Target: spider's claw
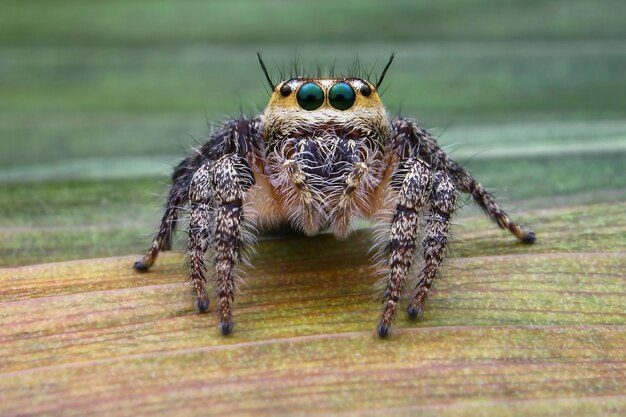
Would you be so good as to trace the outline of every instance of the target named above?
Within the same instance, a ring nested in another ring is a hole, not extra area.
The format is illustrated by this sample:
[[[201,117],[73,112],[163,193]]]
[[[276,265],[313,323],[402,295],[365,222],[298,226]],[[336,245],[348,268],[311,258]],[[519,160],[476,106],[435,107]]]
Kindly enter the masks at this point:
[[[531,244],[535,243],[536,239],[536,236],[534,231],[530,229],[523,229],[524,234],[521,240],[522,243],[527,244]]]
[[[196,300],[195,304],[197,309],[199,313],[204,313],[208,311],[209,307],[209,302],[208,298],[200,298]]]
[[[219,328],[222,334],[222,335],[226,336],[230,334],[232,332],[234,325],[235,324],[231,321],[228,321],[224,322],[220,322],[219,324]]]
[[[420,307],[415,304],[411,304],[407,309],[407,311],[408,315],[411,320],[415,320],[423,315],[423,311],[421,307]]]
[[[136,261],[133,266],[136,271],[144,273],[149,271],[149,266],[147,265],[146,264],[143,259]]]

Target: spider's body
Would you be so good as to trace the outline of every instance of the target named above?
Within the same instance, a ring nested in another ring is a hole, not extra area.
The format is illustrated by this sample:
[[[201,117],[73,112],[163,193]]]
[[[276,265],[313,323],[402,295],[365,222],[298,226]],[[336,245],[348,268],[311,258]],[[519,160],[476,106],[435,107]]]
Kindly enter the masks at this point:
[[[412,121],[403,118],[389,119],[377,92],[378,85],[358,78],[294,78],[272,86],[272,96],[263,114],[251,120],[234,120],[227,123],[193,154],[183,160],[175,170],[169,198],[159,231],[149,251],[134,267],[145,272],[152,266],[160,250],[168,250],[181,207],[190,205],[188,253],[191,280],[196,306],[200,312],[207,311],[209,303],[205,288],[206,277],[205,252],[210,249],[213,254],[218,305],[217,309],[221,332],[227,335],[232,329],[231,303],[234,298],[234,281],[235,269],[245,245],[244,228],[248,224],[266,228],[286,223],[310,236],[328,228],[338,237],[346,238],[356,218],[375,218],[382,226],[380,253],[386,276],[385,306],[378,328],[379,335],[385,336],[395,315],[403,286],[415,257],[420,253],[423,263],[408,311],[411,318],[419,317],[425,299],[443,260],[448,238],[449,223],[455,207],[456,190],[471,194],[474,199],[499,226],[507,229],[525,243],[535,242],[534,233],[517,225],[498,207],[493,198],[468,173],[441,150],[434,138]]]
[[[385,162],[389,123],[385,110],[377,94],[369,83],[358,79],[327,79],[293,79],[279,84],[260,120],[266,151],[264,172],[269,182],[266,193],[274,203],[272,211],[275,215],[263,216],[266,221],[276,216],[276,221],[287,219],[296,227],[310,236],[329,227],[339,237],[347,236],[351,216],[363,217],[376,211],[378,201],[375,197],[389,164]],[[312,84],[321,87],[324,98],[319,107],[313,110],[303,109],[298,103],[295,91]],[[344,110],[337,109],[331,105],[328,98],[332,87],[338,84],[342,87],[348,86],[354,94],[354,102],[351,107]],[[370,95],[365,96],[360,92],[361,88]],[[348,181],[355,184],[348,187]]]

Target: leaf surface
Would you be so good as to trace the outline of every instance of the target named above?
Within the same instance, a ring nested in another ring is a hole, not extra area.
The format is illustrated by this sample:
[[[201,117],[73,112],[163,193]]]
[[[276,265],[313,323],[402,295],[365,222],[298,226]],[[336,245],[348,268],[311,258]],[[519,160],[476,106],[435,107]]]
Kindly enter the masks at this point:
[[[513,410],[530,415],[617,415],[626,408],[623,386],[626,375],[626,320],[624,204],[606,205],[527,212],[527,219],[535,219],[539,240],[534,246],[521,245],[482,220],[472,218],[457,228],[455,248],[421,321],[412,322],[401,313],[388,340],[379,340],[374,331],[380,308],[372,289],[378,280],[369,262],[369,232],[364,230],[342,243],[327,235],[310,238],[289,237],[262,241],[236,300],[236,328],[231,338],[218,335],[214,314],[201,315],[194,313],[185,283],[184,256],[176,253],[163,254],[153,272],[138,275],[131,267],[134,257],[107,258],[5,268],[0,273],[0,390],[5,400],[0,406],[0,414],[129,415],[268,415],[343,413],[350,415],[366,411],[373,415],[462,415]]]

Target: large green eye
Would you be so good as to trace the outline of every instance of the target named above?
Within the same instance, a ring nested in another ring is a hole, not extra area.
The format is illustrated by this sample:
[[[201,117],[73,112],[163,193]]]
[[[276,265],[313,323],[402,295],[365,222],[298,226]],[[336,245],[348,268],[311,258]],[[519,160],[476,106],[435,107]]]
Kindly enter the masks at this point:
[[[297,99],[298,103],[303,109],[308,110],[314,110],[320,107],[324,100],[324,93],[321,87],[314,83],[310,82],[302,85],[297,93]]]
[[[339,110],[346,110],[352,107],[356,99],[356,95],[354,91],[351,86],[344,82],[341,82],[336,84],[330,89],[329,94],[329,101],[331,105],[335,108]]]

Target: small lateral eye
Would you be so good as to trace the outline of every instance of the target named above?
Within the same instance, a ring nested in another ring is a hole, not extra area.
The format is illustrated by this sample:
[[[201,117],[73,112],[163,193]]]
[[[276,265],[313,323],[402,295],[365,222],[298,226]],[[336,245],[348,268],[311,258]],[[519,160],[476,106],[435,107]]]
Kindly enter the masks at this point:
[[[371,95],[371,89],[368,84],[363,84],[360,88],[360,92],[363,96],[368,97]]]
[[[284,83],[280,89],[280,94],[284,97],[286,97],[290,95],[292,91],[292,90],[291,86],[287,83]]]
[[[352,107],[356,99],[356,95],[352,87],[348,84],[344,82],[340,82],[331,87],[329,94],[329,101],[331,105],[335,108],[339,110],[346,110]]]
[[[299,89],[297,93],[297,100],[300,107],[306,110],[315,110],[320,107],[323,103],[324,99],[324,92],[322,88],[318,85],[312,82],[309,82],[302,85]]]

